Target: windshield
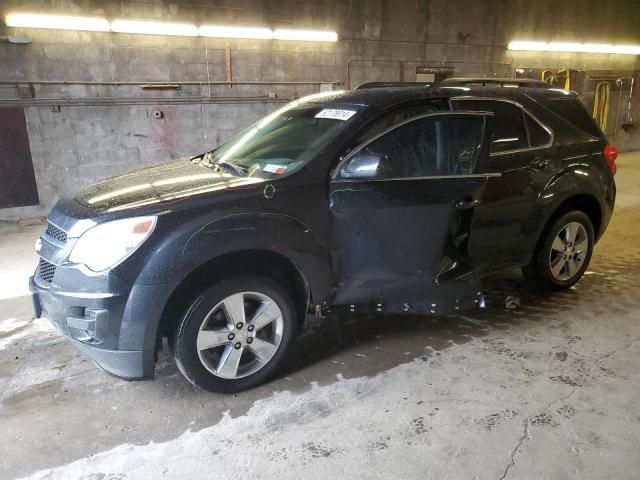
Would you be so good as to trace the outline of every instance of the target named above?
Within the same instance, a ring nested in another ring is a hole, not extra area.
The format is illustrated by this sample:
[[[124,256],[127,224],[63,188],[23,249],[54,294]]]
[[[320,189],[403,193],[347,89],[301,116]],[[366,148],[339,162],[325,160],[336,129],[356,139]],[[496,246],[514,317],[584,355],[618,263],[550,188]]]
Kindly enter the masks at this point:
[[[350,105],[330,108],[306,103],[302,99],[291,103],[261,120],[238,135],[217,149],[202,156],[202,162],[204,166],[224,169],[232,174],[270,179],[290,174],[312,159],[320,149],[336,136],[356,113],[360,106]]]

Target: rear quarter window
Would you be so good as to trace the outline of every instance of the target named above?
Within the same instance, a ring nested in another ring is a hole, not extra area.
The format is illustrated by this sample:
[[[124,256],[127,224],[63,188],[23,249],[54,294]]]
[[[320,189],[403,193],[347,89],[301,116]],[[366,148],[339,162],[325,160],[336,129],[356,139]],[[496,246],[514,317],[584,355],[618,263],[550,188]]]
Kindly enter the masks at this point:
[[[551,111],[587,134],[593,137],[600,138],[604,136],[594,120],[580,101],[576,99],[559,98],[561,99],[550,99],[539,102]]]

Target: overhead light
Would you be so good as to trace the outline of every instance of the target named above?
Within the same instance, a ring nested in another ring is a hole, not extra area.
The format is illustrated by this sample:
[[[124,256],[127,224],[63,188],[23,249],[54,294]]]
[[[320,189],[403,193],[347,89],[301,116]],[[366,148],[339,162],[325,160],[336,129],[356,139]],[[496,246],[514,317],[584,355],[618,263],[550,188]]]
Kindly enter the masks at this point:
[[[207,37],[234,38],[257,39],[273,39],[273,31],[267,28],[253,27],[238,27],[226,26],[204,25],[199,28],[199,35]]]
[[[640,55],[640,46],[636,45],[620,45],[591,43],[561,42],[518,41],[517,41],[513,41],[508,44],[508,50],[531,51],[564,52],[571,53],[592,53],[617,54]]]
[[[337,33],[332,31],[324,31],[289,29],[272,29],[263,27],[226,26],[220,25],[203,25],[199,27],[193,24],[161,22],[141,20],[116,19],[110,22],[105,18],[22,13],[13,13],[6,16],[6,25],[10,27],[40,28],[70,30],[80,30],[137,34],[184,36],[198,36],[224,38],[255,39],[301,41],[335,42],[339,39]]]
[[[330,31],[294,30],[290,29],[276,29],[274,32],[274,38],[278,40],[288,40],[311,41],[317,41],[334,42],[338,40],[337,33]]]
[[[172,23],[148,21],[126,20],[119,19],[111,21],[111,30],[114,32],[136,34],[169,35],[178,36],[198,36],[198,29],[195,25],[182,23]]]
[[[74,30],[94,31],[107,32],[110,30],[109,23],[106,19],[97,17],[84,17],[20,13],[6,15],[6,25],[10,27],[38,28],[51,29]]]
[[[640,46],[635,45],[613,45],[612,48],[612,52],[610,53],[624,54],[640,55]]]

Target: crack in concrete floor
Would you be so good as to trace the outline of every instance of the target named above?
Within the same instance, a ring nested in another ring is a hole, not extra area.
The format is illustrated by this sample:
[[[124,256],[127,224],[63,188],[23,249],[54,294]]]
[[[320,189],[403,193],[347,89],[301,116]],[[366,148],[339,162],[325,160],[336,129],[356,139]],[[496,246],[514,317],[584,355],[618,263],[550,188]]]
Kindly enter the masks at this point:
[[[603,360],[611,357],[622,351],[637,345],[640,339],[637,339],[627,345],[618,348],[608,353],[602,355],[598,357],[589,371],[589,376],[584,372],[580,385],[576,385],[569,393],[551,402],[536,414],[532,414],[523,421],[524,427],[523,435],[519,439],[517,444],[510,454],[510,462],[505,469],[499,480],[505,480],[509,474],[510,470],[516,466],[516,458],[519,454],[530,437],[529,430],[531,419],[551,409],[553,405],[566,401],[572,397],[585,382],[587,377],[592,375],[594,370]],[[590,356],[588,358],[594,358]]]

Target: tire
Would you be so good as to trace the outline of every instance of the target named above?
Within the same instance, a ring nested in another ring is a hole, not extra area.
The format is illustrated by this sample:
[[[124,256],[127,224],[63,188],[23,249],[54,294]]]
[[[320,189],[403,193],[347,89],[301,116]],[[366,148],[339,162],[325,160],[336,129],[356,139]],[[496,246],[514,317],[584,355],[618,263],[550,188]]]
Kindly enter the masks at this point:
[[[579,281],[588,267],[592,255],[594,244],[594,229],[590,219],[583,211],[575,210],[563,214],[546,228],[529,265],[524,268],[525,275],[536,289],[548,291],[555,291],[569,288]],[[571,240],[570,235],[575,235],[573,243]]]
[[[283,364],[295,336],[298,324],[294,302],[282,285],[267,277],[251,275],[243,275],[224,280],[209,287],[193,299],[177,326],[173,339],[176,362],[181,373],[192,384],[211,392],[222,393],[233,393],[253,388],[273,378]]]

